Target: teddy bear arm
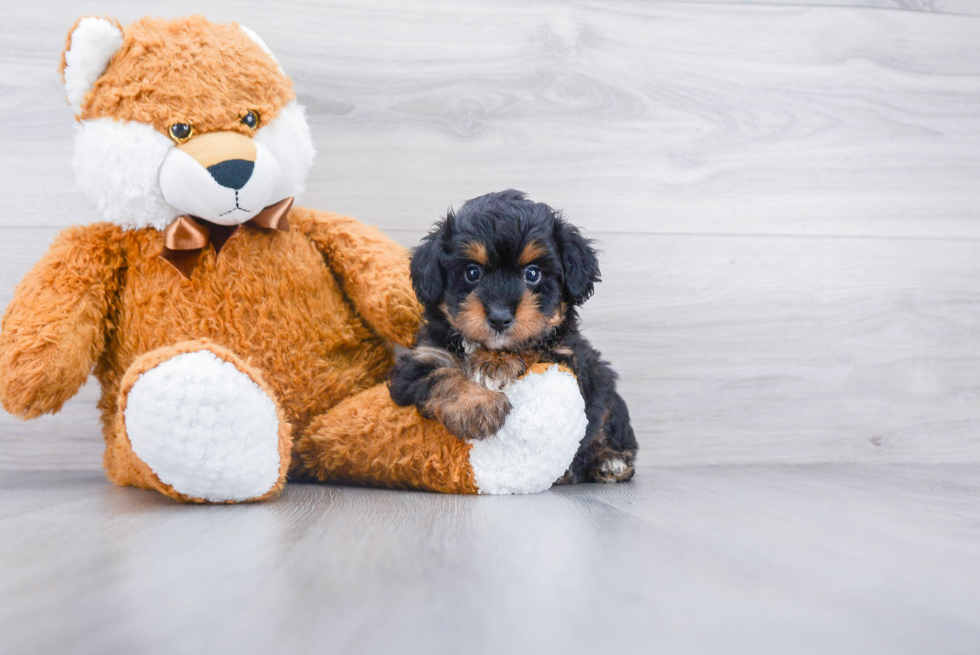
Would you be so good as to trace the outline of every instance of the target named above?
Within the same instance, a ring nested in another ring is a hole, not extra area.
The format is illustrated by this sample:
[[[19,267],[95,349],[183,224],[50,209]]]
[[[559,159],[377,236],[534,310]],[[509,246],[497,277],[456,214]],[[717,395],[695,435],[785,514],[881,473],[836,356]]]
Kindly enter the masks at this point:
[[[26,418],[59,411],[63,405],[84,383],[104,348],[107,314],[116,285],[115,280],[121,257],[111,236],[112,227],[100,225],[69,229],[61,233],[49,250],[20,283],[5,313],[0,334],[0,401],[8,412]]]
[[[340,280],[346,293],[361,316],[383,337],[399,345],[413,346],[421,315],[421,307],[412,288],[409,270],[409,258],[406,249],[389,238],[375,227],[366,226],[353,219],[325,212],[309,211],[301,226],[324,255],[329,266]]]

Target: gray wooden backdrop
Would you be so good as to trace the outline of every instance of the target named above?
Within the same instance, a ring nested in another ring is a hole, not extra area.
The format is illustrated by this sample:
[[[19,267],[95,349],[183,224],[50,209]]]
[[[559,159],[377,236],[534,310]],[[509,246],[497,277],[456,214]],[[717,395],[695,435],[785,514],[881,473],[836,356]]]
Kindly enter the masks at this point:
[[[99,219],[75,187],[70,165],[72,119],[56,71],[67,30],[79,15],[97,12],[128,22],[144,14],[170,16],[198,12],[218,21],[238,20],[256,30],[277,54],[310,114],[318,155],[304,204],[357,216],[411,246],[447,207],[484,192],[513,186],[562,209],[602,244],[604,281],[583,312],[588,335],[618,369],[648,465],[849,462],[980,462],[980,3],[969,0],[830,0],[820,3],[597,1],[246,2],[221,0],[150,2],[40,0],[28,3],[3,0],[0,32],[0,307],[61,227]],[[0,416],[0,469],[100,468],[101,447],[92,383],[59,415],[27,423]]]

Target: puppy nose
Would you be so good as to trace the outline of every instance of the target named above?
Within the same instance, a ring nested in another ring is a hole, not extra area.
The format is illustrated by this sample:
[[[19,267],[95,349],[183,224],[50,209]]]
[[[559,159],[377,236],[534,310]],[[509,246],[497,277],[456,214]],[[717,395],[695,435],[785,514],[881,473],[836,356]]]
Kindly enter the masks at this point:
[[[487,315],[487,319],[490,325],[498,332],[502,332],[508,329],[514,322],[514,315],[509,309],[503,308],[491,308]]]
[[[231,159],[214,164],[208,167],[207,170],[215,181],[222,186],[233,189],[238,190],[245,186],[251,176],[254,169],[254,162],[242,159]]]

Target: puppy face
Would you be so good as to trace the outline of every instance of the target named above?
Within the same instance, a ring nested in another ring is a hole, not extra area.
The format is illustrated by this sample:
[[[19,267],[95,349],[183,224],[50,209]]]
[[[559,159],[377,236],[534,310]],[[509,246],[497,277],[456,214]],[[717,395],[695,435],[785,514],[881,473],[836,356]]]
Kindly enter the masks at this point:
[[[569,307],[579,305],[590,296],[599,277],[597,257],[589,242],[557,212],[546,205],[528,200],[522,192],[509,190],[480,197],[466,202],[456,214],[450,212],[423,241],[413,254],[412,277],[417,295],[427,307],[437,309],[464,338],[491,350],[516,349],[544,338],[560,326]]]

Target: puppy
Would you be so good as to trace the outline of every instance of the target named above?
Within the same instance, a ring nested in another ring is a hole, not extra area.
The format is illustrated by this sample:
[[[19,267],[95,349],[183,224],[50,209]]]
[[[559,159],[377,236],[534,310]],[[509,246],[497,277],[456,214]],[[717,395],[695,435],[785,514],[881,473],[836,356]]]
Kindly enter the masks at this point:
[[[415,349],[399,357],[388,379],[390,394],[398,405],[415,405],[423,416],[439,419],[451,433],[461,438],[485,439],[500,430],[511,408],[503,389],[536,362],[565,364],[575,373],[585,401],[588,427],[575,460],[559,483],[628,481],[633,475],[637,445],[625,402],[616,391],[616,374],[580,333],[576,308],[591,296],[600,274],[596,252],[587,239],[558,212],[544,204],[532,202],[521,192],[509,190],[474,198],[439,222],[413,252],[411,264],[412,283],[425,310]]]

